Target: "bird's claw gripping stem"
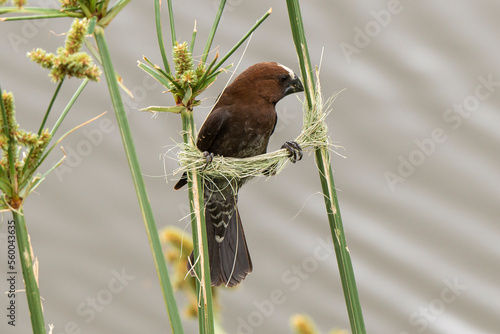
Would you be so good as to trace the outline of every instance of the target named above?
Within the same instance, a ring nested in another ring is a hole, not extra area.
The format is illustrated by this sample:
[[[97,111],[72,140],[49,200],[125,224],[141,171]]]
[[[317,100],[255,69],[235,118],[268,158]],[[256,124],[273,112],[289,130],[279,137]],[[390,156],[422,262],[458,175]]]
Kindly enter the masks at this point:
[[[214,157],[214,153],[209,153],[208,151],[204,151],[203,154],[204,158],[206,159],[206,163],[202,170],[203,172],[207,167],[211,162],[212,162]]]
[[[303,156],[302,149],[298,143],[294,141],[286,141],[280,148],[288,150],[290,159],[292,163],[296,163],[296,162],[301,160]]]

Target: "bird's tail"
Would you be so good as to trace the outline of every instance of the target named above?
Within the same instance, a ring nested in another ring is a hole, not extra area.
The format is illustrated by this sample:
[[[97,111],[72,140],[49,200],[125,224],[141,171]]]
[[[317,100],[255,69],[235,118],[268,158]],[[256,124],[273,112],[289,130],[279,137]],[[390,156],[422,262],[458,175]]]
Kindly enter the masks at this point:
[[[216,226],[220,225],[220,221],[214,221],[214,217],[207,212],[206,219],[208,246],[210,270],[211,282],[212,286],[224,285],[228,287],[232,287],[240,283],[252,270],[252,263],[247,246],[244,232],[239,213],[236,206],[227,226],[223,239],[218,241],[216,238]],[[195,260],[192,252],[188,266],[188,270],[193,270],[189,263],[194,264]]]

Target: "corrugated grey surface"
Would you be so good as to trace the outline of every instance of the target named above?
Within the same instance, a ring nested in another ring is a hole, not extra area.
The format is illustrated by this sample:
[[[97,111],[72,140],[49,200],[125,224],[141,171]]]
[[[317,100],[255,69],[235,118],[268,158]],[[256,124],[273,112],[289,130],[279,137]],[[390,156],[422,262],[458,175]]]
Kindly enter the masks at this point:
[[[496,333],[500,314],[499,261],[500,136],[499,7],[494,1],[468,2],[444,1],[437,2],[393,1],[303,1],[302,8],[313,63],[318,63],[323,46],[322,83],[325,96],[345,88],[328,119],[332,139],[344,148],[332,160],[348,242],[352,255],[367,328],[370,333]],[[75,132],[63,142],[66,152],[75,152],[58,172],[51,175],[27,201],[25,209],[33,247],[40,262],[40,283],[47,323],[55,323],[55,333],[166,333],[170,329],[138,206],[105,82],[89,85],[63,125],[62,133],[108,109],[104,119]],[[310,314],[323,332],[333,327],[349,327],[334,254],[321,246],[331,242],[313,156],[309,155],[274,179],[253,181],[240,192],[240,208],[255,269],[239,289],[221,292],[225,328],[230,333],[277,333],[288,332],[288,318],[299,311]],[[158,226],[185,226],[186,191],[174,192],[171,173],[177,167],[173,159],[165,159],[169,182],[165,185],[162,155],[180,138],[180,117],[168,114],[153,118],[137,109],[150,105],[166,105],[173,102],[135,66],[144,54],[159,63],[151,1],[133,1],[105,31],[116,67],[137,99],[124,99]],[[23,128],[36,130],[55,86],[47,80],[47,72],[25,58],[26,52],[38,46],[53,52],[62,42],[71,21],[63,19],[53,21],[0,23],[0,84],[15,94],[18,120]],[[254,35],[239,71],[256,62],[275,60],[299,72],[284,1],[264,3],[230,1],[214,43],[223,55],[271,5],[274,13]],[[198,23],[197,56],[216,12],[215,1],[174,1],[179,41],[190,40],[194,18]],[[280,119],[269,149],[277,148],[300,132],[301,104],[290,96],[278,105]],[[4,296],[2,300],[2,333],[29,333],[30,327],[24,295],[19,293],[17,327],[6,327]],[[223,75],[205,95],[204,106],[196,111],[196,122],[200,125],[228,77]],[[79,83],[74,78],[64,86],[53,113],[62,109]],[[124,291],[110,295],[105,291],[116,274],[126,273]],[[270,307],[268,300],[275,289],[282,291],[284,302]],[[92,315],[90,302],[97,297],[106,299]],[[186,322],[186,333],[196,333],[195,321]],[[391,190],[386,173],[399,175]],[[62,155],[55,151],[49,162],[54,162]],[[4,246],[6,215],[1,229]],[[5,271],[5,260],[0,258],[0,272]]]

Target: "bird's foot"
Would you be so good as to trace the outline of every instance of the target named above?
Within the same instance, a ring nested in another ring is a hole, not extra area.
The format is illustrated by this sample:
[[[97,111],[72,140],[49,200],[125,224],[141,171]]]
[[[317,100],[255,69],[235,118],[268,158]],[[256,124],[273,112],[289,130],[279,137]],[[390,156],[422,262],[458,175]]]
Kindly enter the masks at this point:
[[[280,147],[288,150],[290,159],[291,159],[292,163],[296,163],[296,162],[301,160],[303,156],[302,149],[299,144],[294,141],[287,141]]]
[[[206,159],[206,163],[202,170],[203,172],[207,167],[211,162],[212,162],[214,157],[214,153],[210,153],[207,151],[205,151],[202,153],[205,159]]]

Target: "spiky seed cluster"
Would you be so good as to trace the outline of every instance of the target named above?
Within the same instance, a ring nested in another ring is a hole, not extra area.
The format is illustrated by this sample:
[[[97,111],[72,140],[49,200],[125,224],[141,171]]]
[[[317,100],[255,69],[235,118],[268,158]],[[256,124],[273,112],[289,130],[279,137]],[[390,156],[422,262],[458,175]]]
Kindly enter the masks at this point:
[[[206,66],[204,64],[200,63],[197,67],[195,71],[195,75],[199,78],[201,78],[205,72]]]
[[[315,334],[319,333],[315,327],[314,323],[310,317],[304,314],[295,314],[291,319],[291,325],[294,330],[295,333],[300,334]]]
[[[187,83],[188,84],[193,85],[197,83],[197,77],[195,71],[191,70],[186,70],[180,77],[180,83],[183,84]]]
[[[78,0],[60,0],[61,4],[61,6],[63,9],[68,8],[77,7],[78,5]]]
[[[26,3],[26,1],[24,0],[14,0],[13,2],[15,6],[19,7],[17,8],[22,8]]]
[[[201,63],[195,68],[194,68],[192,56],[186,41],[181,44],[177,43],[173,50],[173,61],[175,66],[177,82],[184,86],[187,84],[192,87],[197,84],[199,78],[204,74],[205,70],[205,66]]]
[[[202,87],[197,87],[199,80],[205,72],[205,66],[201,62],[195,69],[193,63],[193,59],[187,42],[183,42],[182,44],[176,43],[173,49],[173,60],[176,71],[174,81],[179,84],[180,88],[175,85],[171,85],[170,90],[174,95],[177,104],[184,100],[186,93],[189,92],[189,101],[183,102],[189,109],[201,103],[197,100],[194,98],[209,86],[207,85],[202,85]]]
[[[38,64],[42,66],[42,68],[49,69],[53,68],[54,66],[54,60],[56,57],[55,55],[51,53],[47,53],[45,50],[38,48],[37,49],[28,53],[28,57],[33,61]]]
[[[18,127],[17,123],[15,119],[14,98],[12,93],[10,92],[3,92],[2,97],[6,113],[7,119],[7,126],[11,135],[15,134],[18,128]],[[0,117],[0,125],[3,129],[4,123],[3,117]]]
[[[172,282],[175,289],[183,291],[188,298],[188,302],[184,310],[184,312],[188,318],[193,318],[197,316],[196,284],[193,278],[191,277],[186,278],[185,272],[187,265],[187,260],[191,251],[193,248],[193,244],[191,239],[184,236],[181,230],[175,227],[167,227],[162,232],[162,243],[166,244],[166,260],[173,268]]]
[[[27,165],[27,170],[31,170],[36,167],[39,162],[40,161],[51,138],[51,136],[47,129],[44,129],[40,135],[40,136],[30,133],[30,135],[35,136],[36,140],[31,143],[31,145],[24,141],[24,145],[29,147],[30,145],[32,148],[31,154],[28,161],[24,160],[22,163]]]
[[[190,240],[183,235],[182,231],[174,227],[166,227],[161,234],[161,239],[163,243],[167,245],[166,252],[166,261],[175,266],[173,281],[174,286],[179,289],[183,288],[185,284],[190,284],[189,281],[184,279],[185,273],[185,269],[187,266],[187,259],[193,248],[192,240]]]
[[[81,78],[88,78],[94,81],[99,81],[99,77],[101,73],[100,69],[94,64],[91,57],[86,52],[79,52],[84,41],[88,26],[88,19],[79,20],[75,19],[69,32],[66,38],[65,47],[58,48],[57,55],[49,53],[42,49],[37,49],[28,53],[28,57],[33,61],[39,64],[44,68],[51,69],[50,76],[54,82],[61,80],[66,76]]]
[[[317,328],[312,318],[306,314],[294,314],[290,319],[290,324],[295,334],[318,334],[320,333]],[[347,331],[340,329],[334,329],[329,332],[329,334],[347,334]]]
[[[89,23],[88,19],[84,19],[80,20],[76,19],[73,23],[67,36],[65,43],[65,51],[69,54],[73,54],[79,52],[81,48],[85,38]]]
[[[27,146],[34,146],[38,144],[40,139],[38,135],[30,132],[27,132],[23,130],[18,130],[15,137],[16,137],[17,141],[24,144]]]
[[[188,71],[192,71],[193,67],[193,61],[191,53],[188,46],[187,42],[183,42],[182,44],[177,43],[173,48],[173,61],[175,66],[176,74],[176,78],[180,78]]]
[[[166,260],[173,270],[172,282],[175,289],[184,292],[188,300],[188,302],[184,310],[185,315],[189,318],[195,318],[198,313],[198,308],[196,286],[195,278],[190,276],[186,277],[187,260],[193,248],[193,244],[192,239],[184,234],[182,230],[176,227],[170,226],[164,229],[161,233],[161,243],[166,246]],[[218,311],[219,305],[215,289],[213,293],[214,306]]]
[[[13,149],[15,164],[18,174],[24,169],[24,165],[27,164],[27,171],[35,168],[42,157],[45,150],[51,138],[49,131],[45,130],[39,135],[20,129],[15,117],[14,98],[12,93],[8,92],[3,92],[2,96],[7,118],[7,126],[11,137],[13,141]],[[8,150],[9,138],[7,138],[3,132],[0,135],[0,147],[2,151],[2,159],[0,162],[0,166],[9,172],[9,161]],[[27,157],[23,157],[20,161],[19,156],[22,146],[32,151],[28,161],[26,161]],[[4,124],[3,117],[0,117],[0,125],[2,128]]]

